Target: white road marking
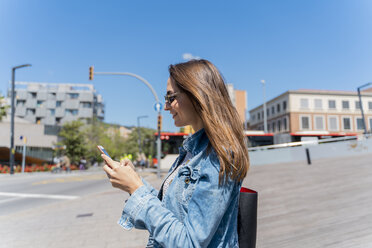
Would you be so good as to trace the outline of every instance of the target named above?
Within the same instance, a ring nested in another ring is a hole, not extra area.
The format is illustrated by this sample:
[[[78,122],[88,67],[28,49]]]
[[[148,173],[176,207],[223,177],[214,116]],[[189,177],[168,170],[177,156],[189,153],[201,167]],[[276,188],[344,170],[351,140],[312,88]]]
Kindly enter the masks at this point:
[[[18,200],[15,198],[8,198],[10,199],[6,199],[0,200],[0,204],[8,202]]]
[[[64,199],[71,200],[75,199],[80,198],[79,196],[75,196],[59,195],[41,194],[34,194],[18,193],[0,192],[0,196],[16,197],[25,198],[37,198],[56,199]]]

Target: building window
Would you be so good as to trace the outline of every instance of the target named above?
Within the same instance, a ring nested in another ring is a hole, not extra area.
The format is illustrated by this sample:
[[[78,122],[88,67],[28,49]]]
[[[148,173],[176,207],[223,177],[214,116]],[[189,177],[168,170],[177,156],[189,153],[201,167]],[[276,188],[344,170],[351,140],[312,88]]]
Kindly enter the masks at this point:
[[[315,99],[314,101],[314,105],[315,109],[322,109],[322,99]]]
[[[270,114],[269,108],[267,108],[266,113],[268,117]]]
[[[267,126],[267,130],[270,132],[271,125],[269,123]]]
[[[329,116],[328,119],[328,129],[331,131],[337,131],[339,130],[338,125],[338,117],[336,116]]]
[[[351,130],[351,118],[349,117],[343,117],[343,130]]]
[[[260,116],[261,117],[259,112],[258,114],[257,112],[257,119],[260,120]]]
[[[360,101],[355,101],[355,109],[358,110],[360,109]]]
[[[31,99],[36,99],[37,93],[35,92],[29,92],[29,95]]]
[[[56,124],[61,124],[61,120],[62,118],[61,117],[57,117],[56,120]]]
[[[56,101],[56,107],[61,107],[62,103],[62,101]]]
[[[329,109],[336,109],[336,101],[334,100],[330,100],[329,99],[328,104]]]
[[[272,115],[276,114],[275,113],[275,108],[276,107],[272,106]]]
[[[368,102],[369,110],[372,110],[372,102]]]
[[[42,118],[41,117],[37,117],[36,120],[35,124],[36,123],[37,124],[41,124],[42,122]]]
[[[272,132],[275,132],[276,130],[276,124],[274,121],[272,124]]]
[[[86,108],[91,108],[92,107],[92,103],[90,102],[81,102],[81,107]]]
[[[287,102],[285,101],[283,101],[283,111],[285,111],[287,107]]]
[[[22,107],[25,106],[26,101],[24,100],[17,100],[16,106],[18,107]]]
[[[372,131],[372,118],[369,118],[369,129],[371,133]]]
[[[282,110],[280,108],[280,104],[277,104],[277,113],[278,113]]]
[[[322,116],[316,116],[314,117],[315,121],[314,119],[315,123],[315,129],[318,130],[324,130],[324,117]]]
[[[308,99],[301,98],[300,101],[300,107],[304,109],[308,109],[309,107],[309,103]]]
[[[67,95],[69,99],[77,99],[79,95],[78,93],[68,93]]]
[[[56,98],[56,94],[54,91],[53,93],[49,93],[48,98],[52,100],[55,100]]]
[[[49,114],[52,116],[56,115],[55,114],[55,109],[49,109]]]
[[[35,115],[36,110],[34,109],[26,109],[26,115]]]
[[[361,118],[356,118],[356,122],[357,130],[364,130],[363,119]]]
[[[37,103],[37,107],[43,107],[44,101],[40,100],[38,100]]]
[[[278,132],[282,131],[281,130],[281,122],[282,121],[278,120],[277,125]]]
[[[349,101],[342,101],[342,108],[345,109],[349,109]]]
[[[310,117],[308,116],[302,116],[300,117],[301,123],[300,121],[301,126],[301,130],[307,130],[311,129],[310,126]]]
[[[66,110],[66,115],[71,115],[76,116],[78,114],[78,110],[74,109],[66,109],[65,112]]]
[[[283,130],[286,131],[287,129],[287,118],[284,118],[283,121]]]

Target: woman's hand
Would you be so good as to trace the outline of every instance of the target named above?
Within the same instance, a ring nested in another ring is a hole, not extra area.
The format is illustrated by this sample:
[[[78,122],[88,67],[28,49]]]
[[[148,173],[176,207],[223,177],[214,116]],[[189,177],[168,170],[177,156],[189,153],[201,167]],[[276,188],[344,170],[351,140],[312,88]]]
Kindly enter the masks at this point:
[[[144,185],[139,175],[135,172],[134,167],[130,161],[131,160],[124,160],[122,164],[113,160],[106,155],[102,154],[102,158],[107,162],[103,168],[105,172],[109,175],[111,183],[113,187],[118,188],[131,194],[135,192],[138,188]]]

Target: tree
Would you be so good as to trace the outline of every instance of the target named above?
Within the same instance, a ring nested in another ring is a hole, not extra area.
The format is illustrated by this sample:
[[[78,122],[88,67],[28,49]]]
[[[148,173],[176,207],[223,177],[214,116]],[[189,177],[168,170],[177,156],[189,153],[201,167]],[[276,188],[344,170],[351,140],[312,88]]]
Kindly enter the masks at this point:
[[[155,137],[154,135],[156,131],[154,129],[144,128],[140,128],[141,136],[141,142],[143,151],[142,152],[148,157],[150,154],[153,158],[155,155],[155,151],[154,147],[155,141]],[[136,127],[135,129],[133,129],[131,133],[126,140],[125,144],[124,149],[128,153],[133,154],[136,158],[136,156],[139,152],[138,141],[138,131]]]
[[[81,158],[86,156],[87,149],[86,146],[86,141],[84,133],[82,130],[83,123],[79,121],[71,121],[73,122],[68,122],[64,124],[59,134],[59,135],[62,139],[62,141],[58,142],[58,145],[66,147],[65,152],[65,153],[70,159],[72,163],[77,164],[78,164]]]
[[[105,124],[96,118],[92,120],[91,124],[85,126],[83,132],[87,151],[86,156],[87,159],[90,160],[102,161],[102,159],[99,152],[97,148],[97,145],[101,145],[105,147],[105,149],[107,149],[104,143],[102,143],[102,139],[103,141],[107,135],[106,134],[105,128]],[[109,153],[110,155],[110,151],[108,151]]]
[[[6,102],[3,96],[1,94],[0,96],[0,121],[2,121],[2,118],[7,116],[7,111],[9,107],[10,106],[6,105]]]

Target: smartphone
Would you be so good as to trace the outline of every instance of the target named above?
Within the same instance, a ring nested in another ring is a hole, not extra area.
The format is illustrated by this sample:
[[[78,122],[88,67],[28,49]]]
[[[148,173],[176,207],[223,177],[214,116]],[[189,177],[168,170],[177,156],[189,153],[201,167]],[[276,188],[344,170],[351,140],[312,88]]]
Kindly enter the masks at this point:
[[[112,158],[110,156],[104,148],[103,146],[99,145],[97,147],[100,151],[100,152],[104,154],[110,158]]]
[[[102,153],[106,155],[111,158],[107,152],[104,148],[103,146],[99,145],[97,147],[100,151]],[[109,179],[110,178],[112,177],[110,175],[106,173]]]

